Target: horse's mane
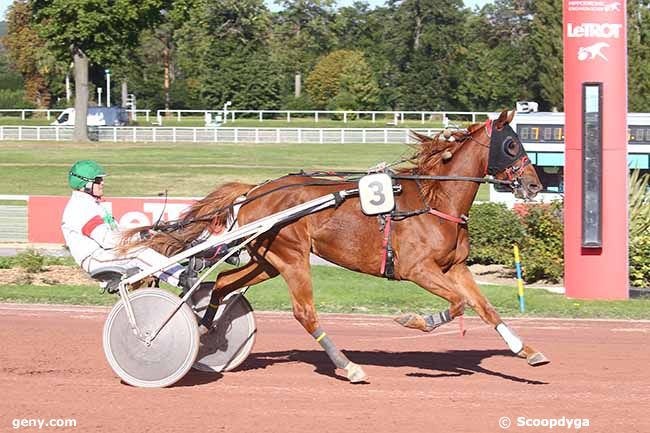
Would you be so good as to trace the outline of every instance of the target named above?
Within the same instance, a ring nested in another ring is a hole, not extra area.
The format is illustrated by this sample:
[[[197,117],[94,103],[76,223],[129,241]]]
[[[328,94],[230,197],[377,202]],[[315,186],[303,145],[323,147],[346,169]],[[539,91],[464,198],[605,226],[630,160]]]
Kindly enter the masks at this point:
[[[411,136],[416,140],[415,144],[411,145],[415,150],[414,154],[409,158],[406,166],[397,169],[397,174],[430,175],[437,175],[445,162],[444,157],[446,152],[450,152],[452,156],[466,141],[472,137],[473,133],[480,129],[484,125],[477,123],[471,125],[465,130],[458,130],[454,131],[447,137],[442,131],[432,137],[412,131]],[[438,181],[421,181],[421,191],[428,203],[435,203],[436,193],[438,189]]]
[[[192,205],[179,219],[159,224],[130,229],[122,233],[120,243],[117,249],[118,254],[124,255],[134,248],[149,247],[164,255],[169,256],[176,254],[186,248],[188,244],[197,239],[204,231],[219,232],[225,227],[230,210],[229,206],[239,197],[250,191],[254,185],[233,182],[225,184]],[[152,229],[155,230],[152,236],[142,239],[140,233],[149,233]]]

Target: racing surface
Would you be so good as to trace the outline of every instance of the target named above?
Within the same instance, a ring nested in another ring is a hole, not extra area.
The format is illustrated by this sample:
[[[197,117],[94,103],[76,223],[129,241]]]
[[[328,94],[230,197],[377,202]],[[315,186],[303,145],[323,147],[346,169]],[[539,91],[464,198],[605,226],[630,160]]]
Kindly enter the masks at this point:
[[[582,432],[650,432],[647,410],[650,400],[650,322],[527,319],[507,321],[526,343],[543,352],[552,363],[535,369],[511,354],[496,332],[477,319],[465,318],[466,337],[460,337],[456,321],[429,334],[399,327],[389,317],[340,315],[321,315],[321,326],[352,361],[360,363],[371,378],[368,384],[352,385],[334,371],[324,352],[288,313],[257,313],[258,331],[257,342],[249,358],[234,373],[212,374],[193,371],[170,389],[140,389],[123,384],[106,363],[102,348],[102,327],[108,308],[0,304],[0,431],[14,431],[13,419],[76,419],[77,427],[25,427],[17,431],[130,432],[387,432],[537,432],[577,431],[576,426],[518,426],[518,416],[541,425],[541,419],[580,420]],[[500,418],[508,416],[513,424],[506,431],[499,426]]]

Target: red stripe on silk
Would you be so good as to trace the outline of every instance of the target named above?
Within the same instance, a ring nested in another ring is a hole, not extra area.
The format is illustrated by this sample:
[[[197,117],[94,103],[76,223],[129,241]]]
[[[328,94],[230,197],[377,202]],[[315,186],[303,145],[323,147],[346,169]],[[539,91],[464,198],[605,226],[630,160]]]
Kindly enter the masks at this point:
[[[104,220],[99,216],[97,215],[91,219],[83,226],[82,230],[82,234],[88,237],[90,237],[90,236],[94,229],[103,224],[104,224]]]

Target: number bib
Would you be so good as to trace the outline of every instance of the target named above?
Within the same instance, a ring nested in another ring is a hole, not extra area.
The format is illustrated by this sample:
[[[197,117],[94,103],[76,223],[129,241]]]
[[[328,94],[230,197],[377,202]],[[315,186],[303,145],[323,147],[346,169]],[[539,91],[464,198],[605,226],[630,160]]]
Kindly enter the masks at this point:
[[[394,209],[395,205],[393,190],[392,181],[389,175],[382,173],[377,173],[362,177],[359,181],[359,192],[362,210],[367,215],[376,215],[390,212]]]

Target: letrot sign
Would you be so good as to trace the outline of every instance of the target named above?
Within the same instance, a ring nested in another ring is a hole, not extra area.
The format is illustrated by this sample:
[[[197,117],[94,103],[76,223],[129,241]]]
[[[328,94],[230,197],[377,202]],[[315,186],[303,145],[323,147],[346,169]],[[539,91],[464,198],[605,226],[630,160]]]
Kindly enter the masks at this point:
[[[565,284],[567,297],[589,299],[627,299],[629,291],[628,265],[627,140],[627,74],[626,3],[609,1],[579,1],[565,0],[563,4],[564,36],[564,100],[566,116],[565,183]]]

